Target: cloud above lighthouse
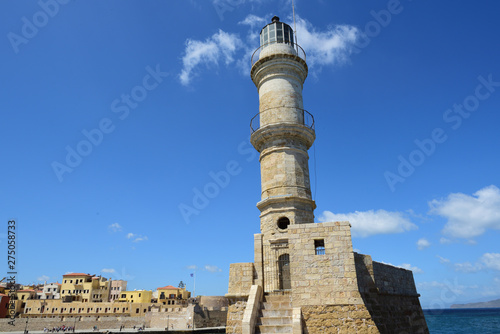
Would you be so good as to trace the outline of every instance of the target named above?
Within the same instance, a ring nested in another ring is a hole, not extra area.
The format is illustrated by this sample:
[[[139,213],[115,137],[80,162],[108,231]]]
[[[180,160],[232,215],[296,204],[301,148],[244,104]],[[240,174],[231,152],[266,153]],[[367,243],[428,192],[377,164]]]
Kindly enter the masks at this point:
[[[402,212],[391,212],[384,210],[370,210],[368,211],[356,211],[352,213],[340,213],[336,214],[329,211],[325,211],[317,218],[321,222],[348,221],[352,224],[351,232],[354,237],[367,237],[372,235],[400,233],[417,229],[417,226],[410,221]]]
[[[238,34],[225,31],[221,29],[204,40],[186,39],[185,48],[182,58],[182,69],[179,75],[179,80],[182,85],[189,86],[194,77],[201,75],[206,71],[217,70],[222,67],[239,70],[242,75],[247,75],[250,68],[250,58],[252,54],[259,46],[258,31],[269,21],[262,17],[251,14],[239,22],[239,25],[248,26],[247,35],[243,38]],[[332,25],[324,29],[320,29],[301,17],[296,17],[298,44],[306,51],[309,69],[314,72],[318,72],[325,66],[339,66],[348,62],[360,33],[358,28],[348,25]]]

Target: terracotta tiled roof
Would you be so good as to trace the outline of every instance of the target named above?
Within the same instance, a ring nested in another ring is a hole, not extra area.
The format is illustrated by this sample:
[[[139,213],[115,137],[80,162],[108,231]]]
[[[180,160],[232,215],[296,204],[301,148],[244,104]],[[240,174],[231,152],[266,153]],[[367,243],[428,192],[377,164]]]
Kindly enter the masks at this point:
[[[68,276],[91,276],[90,274],[80,273],[69,273],[71,274],[67,274],[63,275],[63,277]]]
[[[170,289],[168,290],[175,289],[180,289],[173,286],[169,285],[168,286],[162,287],[157,288],[157,290],[164,289]]]

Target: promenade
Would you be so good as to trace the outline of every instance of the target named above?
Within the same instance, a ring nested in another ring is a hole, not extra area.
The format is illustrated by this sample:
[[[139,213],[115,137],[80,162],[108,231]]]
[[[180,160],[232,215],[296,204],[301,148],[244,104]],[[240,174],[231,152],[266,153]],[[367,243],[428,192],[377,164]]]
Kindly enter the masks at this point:
[[[67,331],[60,331],[54,333],[65,334],[77,333],[84,334],[94,334],[101,333],[108,334],[131,333],[141,333],[146,332],[149,334],[161,333],[180,334],[194,333],[201,334],[206,334],[225,333],[225,327],[214,327],[210,328],[191,329],[177,330],[168,330],[157,328],[147,328],[143,330],[139,331],[138,329],[128,328],[122,329],[121,331],[118,329],[100,329],[96,331],[83,330]],[[44,334],[49,333],[42,330],[32,331],[28,330],[28,334]],[[7,333],[18,334],[24,334],[24,331],[15,331]]]

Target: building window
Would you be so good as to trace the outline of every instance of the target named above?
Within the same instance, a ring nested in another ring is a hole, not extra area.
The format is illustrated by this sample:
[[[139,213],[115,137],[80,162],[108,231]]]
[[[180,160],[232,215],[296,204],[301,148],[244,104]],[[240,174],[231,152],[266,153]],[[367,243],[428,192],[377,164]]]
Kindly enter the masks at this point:
[[[325,250],[324,239],[319,239],[321,240],[314,240],[315,251],[315,255],[323,255],[325,254]]]
[[[279,229],[283,229],[281,230],[287,229],[288,225],[290,224],[290,220],[286,217],[281,217],[280,219],[279,217],[277,224]]]

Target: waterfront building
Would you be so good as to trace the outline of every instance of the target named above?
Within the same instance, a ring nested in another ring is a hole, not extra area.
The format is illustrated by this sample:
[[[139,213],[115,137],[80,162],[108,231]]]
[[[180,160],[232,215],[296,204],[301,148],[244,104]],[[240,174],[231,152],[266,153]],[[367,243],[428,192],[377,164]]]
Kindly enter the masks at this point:
[[[60,283],[47,283],[49,284],[44,284],[42,290],[40,294],[40,298],[38,299],[60,299],[61,285]]]
[[[117,301],[121,303],[122,302],[133,303],[151,303],[152,297],[152,291],[150,290],[137,290],[133,291],[122,291],[120,295],[120,297]]]
[[[61,298],[66,302],[74,301],[89,302],[101,302],[109,300],[109,281],[104,277],[81,273],[72,273],[63,275],[63,281],[61,287]]]
[[[173,285],[168,285],[168,286],[157,288],[157,300],[159,304],[166,305],[179,305],[186,304],[187,300],[191,297],[191,292],[187,291],[185,287],[181,288],[172,286]]]
[[[116,301],[120,298],[121,292],[126,290],[127,286],[127,281],[123,280],[110,280],[110,286],[109,301]]]

